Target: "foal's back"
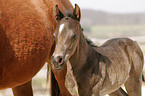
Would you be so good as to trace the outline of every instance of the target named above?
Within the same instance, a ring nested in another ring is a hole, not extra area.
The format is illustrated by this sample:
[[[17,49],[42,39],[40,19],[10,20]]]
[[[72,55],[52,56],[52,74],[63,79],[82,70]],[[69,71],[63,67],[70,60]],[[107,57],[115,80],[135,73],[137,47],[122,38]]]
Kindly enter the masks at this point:
[[[103,44],[101,47],[96,48],[96,51],[103,55],[104,56],[108,58],[109,62],[106,62],[107,66],[107,74],[106,74],[107,76],[102,87],[104,87],[103,88],[100,93],[100,94],[104,95],[105,93],[109,93],[113,91],[118,89],[121,85],[125,83],[125,85],[127,89],[129,96],[135,96],[132,94],[140,94],[141,89],[141,80],[143,64],[143,54],[137,43],[127,38],[114,38],[116,39],[112,39]],[[135,91],[133,91],[133,88],[137,90]]]

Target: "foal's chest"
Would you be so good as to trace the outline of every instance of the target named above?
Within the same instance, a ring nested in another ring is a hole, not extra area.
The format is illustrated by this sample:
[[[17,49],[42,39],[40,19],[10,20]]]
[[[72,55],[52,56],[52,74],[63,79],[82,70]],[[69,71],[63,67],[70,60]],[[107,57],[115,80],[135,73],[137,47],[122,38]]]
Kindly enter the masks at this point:
[[[73,96],[79,96],[78,91],[78,86],[76,81],[73,75],[72,67],[71,66],[69,61],[67,61],[67,73],[65,79],[65,85],[68,90],[71,94]]]

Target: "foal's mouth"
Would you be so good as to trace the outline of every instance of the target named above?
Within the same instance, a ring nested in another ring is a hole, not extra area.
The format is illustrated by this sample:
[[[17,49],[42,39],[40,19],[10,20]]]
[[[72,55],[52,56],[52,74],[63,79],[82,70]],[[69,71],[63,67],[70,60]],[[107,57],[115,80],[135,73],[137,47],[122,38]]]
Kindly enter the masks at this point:
[[[61,70],[63,68],[64,64],[63,62],[61,65],[55,65],[52,67],[56,70]]]
[[[53,64],[53,68],[56,70],[61,70],[63,68],[64,64],[64,62],[60,63],[62,64]]]

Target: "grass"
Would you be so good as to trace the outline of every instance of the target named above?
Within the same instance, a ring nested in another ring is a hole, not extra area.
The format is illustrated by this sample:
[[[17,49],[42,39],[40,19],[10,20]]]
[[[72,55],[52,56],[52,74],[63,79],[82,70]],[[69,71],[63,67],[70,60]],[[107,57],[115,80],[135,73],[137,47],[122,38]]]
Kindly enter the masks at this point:
[[[100,25],[97,25],[90,27],[90,32],[85,33],[90,35],[89,36],[94,38],[103,39],[117,37],[125,37],[136,36],[140,36],[145,35],[145,26],[143,25],[102,25],[98,26]]]

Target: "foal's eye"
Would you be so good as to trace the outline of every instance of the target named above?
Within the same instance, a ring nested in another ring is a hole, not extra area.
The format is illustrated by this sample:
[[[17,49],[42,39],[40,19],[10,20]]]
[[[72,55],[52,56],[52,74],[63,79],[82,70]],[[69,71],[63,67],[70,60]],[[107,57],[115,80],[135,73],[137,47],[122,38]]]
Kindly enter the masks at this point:
[[[72,39],[76,39],[77,38],[77,34],[74,34],[72,38]]]

